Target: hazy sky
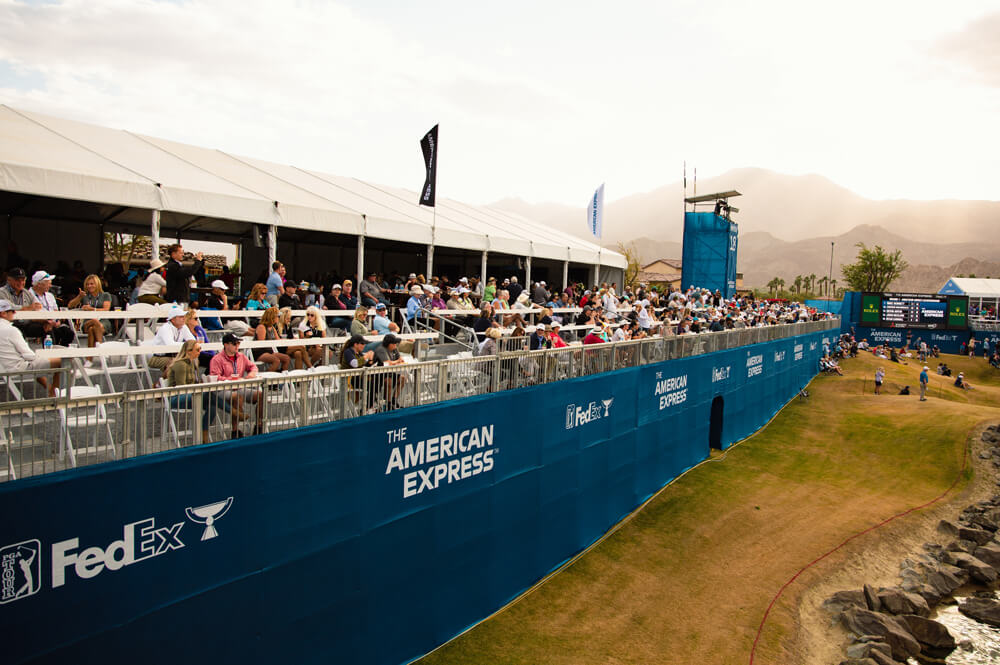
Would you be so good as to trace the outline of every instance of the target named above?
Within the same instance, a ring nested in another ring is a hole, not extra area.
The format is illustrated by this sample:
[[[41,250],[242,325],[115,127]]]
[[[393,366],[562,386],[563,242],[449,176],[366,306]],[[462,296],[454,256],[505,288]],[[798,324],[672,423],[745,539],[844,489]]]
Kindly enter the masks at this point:
[[[434,123],[440,123],[439,194],[479,204],[513,195],[533,202],[549,201],[584,206],[596,186],[606,181],[609,201],[680,180],[683,159],[705,177],[737,167],[756,166],[791,174],[818,173],[871,198],[1000,198],[1000,1],[960,1],[716,2],[710,0],[661,2],[522,2],[351,0],[346,2],[73,0],[44,2],[0,0],[0,103],[417,190],[424,180],[418,140]]]

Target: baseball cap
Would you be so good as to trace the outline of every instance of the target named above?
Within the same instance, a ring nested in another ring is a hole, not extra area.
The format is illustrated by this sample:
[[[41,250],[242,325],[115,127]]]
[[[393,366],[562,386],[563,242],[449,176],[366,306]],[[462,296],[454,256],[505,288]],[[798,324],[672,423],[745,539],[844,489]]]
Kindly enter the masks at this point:
[[[409,279],[416,279],[416,277],[417,277],[415,273],[409,273],[408,278]]]
[[[924,367],[923,365],[923,369],[925,370],[929,370],[929,367],[925,365]]]
[[[17,279],[22,279],[26,278],[26,274],[23,268],[18,267],[14,267],[7,272],[8,276]]]
[[[168,312],[167,319],[170,320],[177,317],[182,317],[186,315],[186,311],[179,307],[175,306],[170,308]]]
[[[395,335],[390,333],[391,334],[386,334],[382,341],[382,345],[386,347],[391,344],[399,344],[401,340]]]
[[[380,302],[375,306],[376,311],[377,310],[385,310],[388,308],[387,307],[384,303]]]
[[[561,324],[559,321],[553,320],[549,325],[549,329],[561,328]]]
[[[222,344],[240,344],[240,338],[233,333],[229,332],[224,334],[222,338]]]
[[[211,282],[211,288],[227,289],[227,285],[221,280],[215,280]]]
[[[342,290],[342,286],[339,284],[334,284],[331,288],[331,290]]]
[[[346,344],[349,347],[353,346],[358,343],[365,344],[366,342],[363,336],[359,335],[352,335]]]
[[[50,281],[55,277],[43,270],[40,270],[35,272],[32,276],[32,284],[36,284],[42,281],[48,280]]]
[[[16,309],[9,301],[5,300],[0,300],[0,312],[13,311]]]

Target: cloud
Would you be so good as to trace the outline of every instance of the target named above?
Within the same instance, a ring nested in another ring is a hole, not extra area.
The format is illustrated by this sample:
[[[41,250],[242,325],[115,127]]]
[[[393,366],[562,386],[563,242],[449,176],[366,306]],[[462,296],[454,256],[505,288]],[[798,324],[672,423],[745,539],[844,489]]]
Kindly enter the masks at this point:
[[[933,51],[960,65],[989,86],[1000,88],[1000,11],[977,19],[967,24],[964,28],[945,37],[936,44]]]

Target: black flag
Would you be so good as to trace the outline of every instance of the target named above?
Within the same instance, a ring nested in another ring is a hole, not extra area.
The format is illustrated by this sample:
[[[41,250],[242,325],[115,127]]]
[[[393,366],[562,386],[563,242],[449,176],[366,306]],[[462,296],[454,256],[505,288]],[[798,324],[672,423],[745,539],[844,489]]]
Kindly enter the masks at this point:
[[[420,197],[419,204],[434,207],[435,203],[436,175],[437,150],[438,146],[438,125],[436,125],[421,139],[420,144],[422,149],[426,172],[425,182]]]

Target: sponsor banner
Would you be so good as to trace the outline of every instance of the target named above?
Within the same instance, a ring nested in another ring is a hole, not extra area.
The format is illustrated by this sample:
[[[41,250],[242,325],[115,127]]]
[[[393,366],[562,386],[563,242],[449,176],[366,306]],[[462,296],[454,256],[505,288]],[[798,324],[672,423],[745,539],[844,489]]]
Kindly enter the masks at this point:
[[[555,383],[204,446],[0,485],[5,522],[0,543],[0,618],[5,628],[4,662],[97,662],[146,653],[150,644],[170,644],[151,658],[155,662],[340,662],[401,663],[419,656],[491,613],[598,537],[671,479],[707,457],[712,413],[720,417],[723,447],[757,430],[816,373],[822,333],[815,334]]]
[[[925,341],[931,348],[936,344],[943,353],[955,354],[960,353],[969,338],[969,333],[964,331],[942,331],[922,329],[892,328],[875,328],[864,326],[856,326],[855,335],[858,340],[867,339],[870,345],[887,344],[896,348],[900,348],[908,342],[910,349],[915,351],[919,346],[919,340]]]

